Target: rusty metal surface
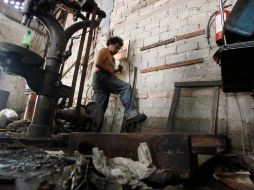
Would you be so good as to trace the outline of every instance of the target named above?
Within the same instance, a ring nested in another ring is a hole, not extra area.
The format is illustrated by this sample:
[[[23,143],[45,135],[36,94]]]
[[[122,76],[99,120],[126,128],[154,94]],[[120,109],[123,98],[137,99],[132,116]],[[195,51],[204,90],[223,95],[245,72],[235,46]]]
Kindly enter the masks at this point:
[[[134,160],[138,160],[137,153],[138,146],[142,142],[147,142],[148,145],[151,152],[153,163],[157,168],[171,170],[176,171],[186,178],[188,178],[196,166],[193,159],[192,156],[190,136],[181,134],[122,134],[113,134],[79,133],[72,133],[70,136],[69,154],[73,153],[75,150],[79,150],[82,154],[91,154],[91,149],[94,147],[98,147],[103,150],[106,156],[110,158],[115,157],[121,157],[130,158]]]
[[[72,88],[72,92],[70,98],[69,97],[68,107],[72,107],[73,105],[73,100],[76,86],[78,75],[79,68],[80,66],[80,62],[82,57],[82,53],[84,48],[85,39],[86,39],[87,28],[86,28],[84,29],[83,29],[80,42],[77,56],[75,63],[75,67],[73,76],[71,88]],[[86,18],[89,19],[90,15],[90,13],[87,13]]]
[[[90,28],[87,41],[86,51],[84,57],[84,59],[82,61],[83,65],[81,77],[80,82],[78,95],[76,109],[77,112],[80,112],[80,108],[81,106],[83,93],[85,82],[86,75],[88,63],[89,61],[90,52],[93,39],[94,29],[92,28]],[[94,22],[96,18],[97,10],[98,10],[96,6],[93,11],[91,21]]]

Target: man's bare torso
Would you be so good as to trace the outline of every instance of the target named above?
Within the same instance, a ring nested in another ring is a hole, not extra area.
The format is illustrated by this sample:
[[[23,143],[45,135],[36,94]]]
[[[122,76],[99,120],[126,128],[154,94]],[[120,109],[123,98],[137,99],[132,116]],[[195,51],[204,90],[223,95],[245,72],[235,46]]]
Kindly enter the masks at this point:
[[[95,61],[96,71],[105,71],[111,74],[114,74],[114,61],[113,57],[108,48],[103,48],[101,49],[100,49],[98,53],[97,53],[95,57]]]

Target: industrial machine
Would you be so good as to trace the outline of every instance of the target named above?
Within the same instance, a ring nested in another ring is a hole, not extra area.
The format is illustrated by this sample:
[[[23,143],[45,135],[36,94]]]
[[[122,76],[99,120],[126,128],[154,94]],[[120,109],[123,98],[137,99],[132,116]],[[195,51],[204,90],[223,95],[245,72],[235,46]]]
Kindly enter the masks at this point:
[[[61,81],[61,71],[64,63],[68,57],[65,51],[67,43],[73,34],[80,29],[88,28],[92,29],[100,24],[101,20],[106,17],[106,13],[99,9],[94,0],[85,0],[73,1],[71,2],[67,0],[26,0],[22,11],[23,15],[23,24],[29,26],[32,19],[37,19],[44,24],[48,31],[50,39],[49,46],[47,50],[47,54],[45,60],[37,54],[25,48],[9,43],[0,42],[0,66],[4,68],[4,71],[12,74],[19,75],[25,78],[30,88],[38,95],[37,98],[33,118],[28,130],[28,136],[38,138],[50,137],[52,133],[52,126],[57,106],[58,98],[68,98],[73,90],[72,88],[62,84]],[[68,120],[73,125],[83,126],[87,130],[98,131],[102,123],[101,113],[103,115],[98,104],[94,103],[80,109],[80,104],[79,109],[62,111],[58,110],[56,115],[58,119]],[[76,12],[75,16],[80,18],[83,20],[73,24],[65,30],[61,26],[52,14],[58,4],[62,4]],[[94,13],[97,18],[93,21],[81,14],[82,10],[88,13]]]
[[[254,92],[254,63],[253,65],[254,57],[254,19],[253,15],[254,9],[254,0],[238,0],[235,5],[228,17],[225,23],[224,27],[225,41],[225,45],[221,46],[219,50],[215,53],[214,58],[221,67],[221,71],[223,84],[223,88],[224,92]],[[221,12],[224,12],[222,5],[221,7]]]

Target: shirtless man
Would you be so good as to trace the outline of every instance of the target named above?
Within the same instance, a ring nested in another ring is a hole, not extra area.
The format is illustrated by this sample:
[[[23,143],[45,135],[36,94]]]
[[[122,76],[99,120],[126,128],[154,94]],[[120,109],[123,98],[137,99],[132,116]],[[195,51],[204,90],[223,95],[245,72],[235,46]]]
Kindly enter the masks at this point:
[[[122,66],[120,64],[117,70],[114,70],[115,66],[114,55],[117,54],[123,45],[123,40],[118,37],[111,37],[107,42],[107,47],[99,50],[95,57],[95,62],[96,70],[93,76],[93,81],[92,85],[94,92],[94,97],[95,101],[102,105],[105,112],[107,108],[110,95],[110,93],[120,95],[120,99],[122,103],[125,108],[125,112],[124,116],[127,122],[142,122],[146,120],[146,115],[142,114],[138,114],[135,109],[133,109],[131,97],[131,85],[117,78],[115,73],[122,70]]]

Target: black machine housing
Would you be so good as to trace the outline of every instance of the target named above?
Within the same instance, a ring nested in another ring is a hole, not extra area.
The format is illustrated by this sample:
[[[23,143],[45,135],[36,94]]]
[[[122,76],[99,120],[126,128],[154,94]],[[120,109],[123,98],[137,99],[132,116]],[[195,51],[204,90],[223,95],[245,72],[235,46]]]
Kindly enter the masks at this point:
[[[224,92],[254,92],[254,28],[254,0],[238,0],[235,5],[225,24],[224,31],[227,43],[227,44],[222,46],[214,55],[214,59],[220,64],[223,84],[223,88]]]

